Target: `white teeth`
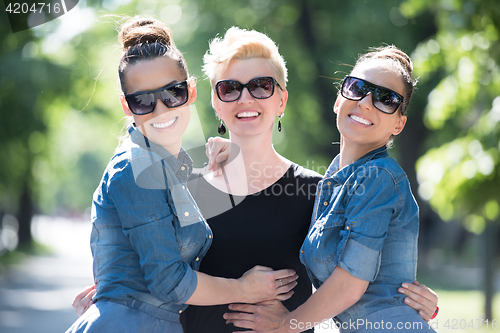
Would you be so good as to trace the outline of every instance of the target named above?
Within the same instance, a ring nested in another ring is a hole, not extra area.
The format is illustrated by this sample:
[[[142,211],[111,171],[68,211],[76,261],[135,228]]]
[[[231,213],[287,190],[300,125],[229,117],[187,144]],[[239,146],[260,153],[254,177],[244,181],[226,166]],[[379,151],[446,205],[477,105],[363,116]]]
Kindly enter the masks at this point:
[[[349,115],[350,118],[360,123],[367,125],[371,125],[373,124],[368,121],[362,118],[355,115]]]
[[[250,117],[255,117],[259,115],[259,113],[254,111],[255,112],[242,112],[236,115],[238,116],[235,117],[239,118]]]
[[[160,129],[166,128],[170,126],[174,123],[175,123],[178,118],[179,117],[176,117],[171,120],[165,123],[160,123],[152,124],[153,127]]]

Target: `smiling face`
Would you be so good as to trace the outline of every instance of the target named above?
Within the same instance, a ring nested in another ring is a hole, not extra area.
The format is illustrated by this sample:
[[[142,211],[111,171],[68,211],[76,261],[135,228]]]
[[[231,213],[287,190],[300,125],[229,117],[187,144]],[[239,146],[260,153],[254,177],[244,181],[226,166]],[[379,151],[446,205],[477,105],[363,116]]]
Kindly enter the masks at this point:
[[[339,94],[335,103],[334,111],[337,115],[337,126],[342,136],[343,142],[346,146],[353,145],[367,152],[386,145],[392,135],[397,135],[402,131],[406,122],[406,116],[402,116],[399,110],[392,114],[387,114],[380,111],[375,108],[372,101],[372,94],[368,93],[362,100],[358,101],[349,100],[343,97]],[[356,67],[350,75],[366,80],[376,85],[388,88],[404,96],[404,85],[401,76],[397,70],[393,68],[387,60],[374,60],[362,64]]]
[[[281,115],[284,111],[288,95],[286,90],[282,91],[279,87],[275,86],[274,93],[270,98],[264,99],[257,99],[251,96],[247,88],[243,89],[240,97],[237,101],[231,102],[223,102],[219,100],[216,93],[213,94],[213,104],[219,117],[224,121],[232,136],[242,137],[247,136],[265,135],[272,136],[272,128],[274,123],[275,117]],[[268,76],[275,77],[274,71],[269,61],[262,58],[250,58],[252,59],[241,60],[235,59],[230,62],[228,67],[219,80],[235,80],[244,84],[248,83],[251,79]]]
[[[162,101],[157,100],[154,111],[145,115],[136,115],[131,112],[123,95],[121,97],[121,101],[124,112],[128,116],[133,116],[136,127],[140,130],[143,135],[155,143],[162,146],[174,155],[179,152],[181,145],[181,136],[185,131],[189,123],[190,117],[190,111],[189,104],[194,102],[196,98],[196,88],[193,80],[188,80],[189,84],[189,98],[187,103],[179,107],[171,108],[166,107]],[[127,88],[126,94],[155,90],[176,82],[184,81],[187,78],[181,72],[176,61],[166,57],[160,57],[150,60],[144,60],[129,66],[125,73],[125,85]]]

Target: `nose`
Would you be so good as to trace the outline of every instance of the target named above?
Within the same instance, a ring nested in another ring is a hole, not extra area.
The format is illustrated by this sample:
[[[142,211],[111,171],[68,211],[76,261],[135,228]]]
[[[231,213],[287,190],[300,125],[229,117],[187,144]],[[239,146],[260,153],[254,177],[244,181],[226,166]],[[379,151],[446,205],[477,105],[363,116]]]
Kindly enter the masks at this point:
[[[243,104],[253,103],[254,102],[254,98],[250,93],[247,87],[244,87],[242,91],[239,100],[238,98],[238,103]]]
[[[157,99],[156,101],[156,105],[153,113],[159,115],[163,113],[169,112],[170,110],[171,109],[167,107],[161,99]]]
[[[358,101],[358,106],[362,108],[368,108],[368,109],[373,107],[373,103],[372,96],[373,96],[371,92],[368,92],[362,99]]]

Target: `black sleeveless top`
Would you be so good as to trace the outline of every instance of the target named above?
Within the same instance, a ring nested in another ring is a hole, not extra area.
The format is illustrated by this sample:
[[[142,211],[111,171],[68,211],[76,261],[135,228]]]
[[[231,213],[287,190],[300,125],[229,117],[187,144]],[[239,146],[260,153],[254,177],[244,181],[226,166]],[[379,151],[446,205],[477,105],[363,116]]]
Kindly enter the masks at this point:
[[[188,185],[190,190],[202,213],[213,231],[213,243],[201,263],[200,271],[213,276],[232,278],[239,278],[248,270],[257,265],[270,267],[276,269],[293,268],[299,275],[298,284],[294,289],[294,296],[282,303],[291,311],[304,303],[312,293],[312,286],[305,270],[299,259],[299,251],[308,231],[312,214],[317,184],[322,177],[317,173],[292,163],[285,174],[271,186],[257,193],[246,196],[234,196],[223,192],[212,186],[199,174],[194,174]],[[223,314],[230,311],[226,305],[214,306],[191,306],[180,316],[185,333],[220,333],[244,330],[225,323]]]

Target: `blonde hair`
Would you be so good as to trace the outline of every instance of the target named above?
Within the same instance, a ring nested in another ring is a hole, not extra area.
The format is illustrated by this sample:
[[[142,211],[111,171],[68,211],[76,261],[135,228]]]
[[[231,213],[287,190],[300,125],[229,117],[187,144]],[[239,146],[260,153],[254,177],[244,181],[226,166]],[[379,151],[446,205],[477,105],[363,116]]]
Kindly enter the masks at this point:
[[[279,53],[277,45],[265,34],[252,30],[241,29],[237,27],[231,27],[225,34],[223,38],[217,37],[212,40],[209,44],[209,49],[204,56],[204,63],[203,70],[209,79],[212,89],[212,95],[216,83],[228,68],[230,62],[235,59],[244,60],[255,58],[268,59],[275,73],[275,78],[281,87],[286,88],[287,76],[287,70],[284,59]]]

